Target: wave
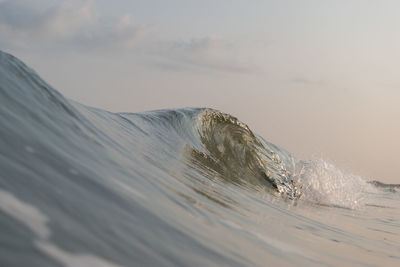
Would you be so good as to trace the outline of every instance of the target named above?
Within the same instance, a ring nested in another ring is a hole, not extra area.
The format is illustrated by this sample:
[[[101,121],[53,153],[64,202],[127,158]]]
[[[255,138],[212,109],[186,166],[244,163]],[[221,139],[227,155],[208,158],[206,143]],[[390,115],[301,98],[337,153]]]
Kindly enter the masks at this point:
[[[15,57],[2,52],[0,56],[1,90],[1,121],[2,151],[12,151],[14,156],[3,154],[8,162],[21,157],[16,148],[23,146],[24,152],[45,151],[41,162],[53,168],[54,158],[69,157],[72,161],[77,153],[85,155],[85,161],[97,162],[99,153],[129,160],[131,156],[152,163],[166,170],[178,162],[183,162],[210,173],[205,176],[216,176],[225,181],[235,184],[249,184],[264,187],[290,199],[300,199],[325,204],[352,206],[359,202],[363,192],[370,185],[359,177],[343,173],[333,165],[322,160],[310,161],[299,160],[289,153],[252,132],[248,126],[232,116],[213,109],[203,108],[191,108],[171,110],[162,110],[139,113],[113,113],[85,106],[67,100],[39,77],[35,72]],[[69,169],[74,170],[74,164],[80,164],[75,161]],[[99,152],[99,147],[106,148],[106,151]],[[161,154],[168,158],[159,159]],[[373,185],[380,186],[376,181]],[[95,169],[96,163],[91,169]]]
[[[287,245],[277,233],[288,232],[289,241],[295,244],[299,233],[311,231],[309,238],[326,236],[330,240],[349,242],[349,237],[354,235],[316,221],[289,209],[300,203],[306,207],[337,207],[353,209],[360,207],[391,209],[393,197],[384,197],[390,202],[382,204],[370,203],[367,197],[378,192],[398,192],[399,185],[386,185],[377,181],[367,182],[359,176],[347,174],[325,160],[303,160],[258,136],[246,125],[233,116],[210,108],[190,108],[150,111],[139,113],[113,113],[80,104],[65,98],[39,77],[36,72],[12,55],[0,52],[0,222],[2,233],[0,240],[2,250],[6,252],[0,259],[1,264],[7,266],[44,266],[62,264],[73,266],[99,265],[104,266],[129,265],[158,266],[221,265],[234,266],[265,265],[265,255],[279,263],[320,263],[311,257],[316,249],[312,245],[307,256],[302,251],[303,246]],[[355,235],[354,240],[362,240],[355,246],[363,246],[364,240]],[[261,215],[264,226],[257,229]],[[231,244],[246,250],[232,249]],[[338,214],[346,220],[352,216]],[[260,250],[260,244],[268,249]]]
[[[379,181],[373,180],[368,182],[373,185],[377,188],[382,189],[386,191],[393,192],[400,192],[400,184],[386,184]]]

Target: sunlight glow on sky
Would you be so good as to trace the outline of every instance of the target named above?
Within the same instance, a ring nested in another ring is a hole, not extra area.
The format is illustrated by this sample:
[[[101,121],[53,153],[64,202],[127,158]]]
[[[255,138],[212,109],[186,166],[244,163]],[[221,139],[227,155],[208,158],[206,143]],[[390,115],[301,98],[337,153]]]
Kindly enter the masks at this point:
[[[236,116],[264,138],[292,152],[300,158],[324,157],[331,160],[340,167],[368,179],[375,179],[391,183],[400,183],[399,157],[400,143],[400,82],[399,78],[400,46],[400,1],[339,0],[335,1],[306,0],[302,1],[184,0],[148,0],[144,1],[126,0],[2,0],[0,4],[0,49],[15,55],[32,67],[49,83],[67,97],[84,104],[113,111],[138,112],[153,109],[185,107],[211,107]]]

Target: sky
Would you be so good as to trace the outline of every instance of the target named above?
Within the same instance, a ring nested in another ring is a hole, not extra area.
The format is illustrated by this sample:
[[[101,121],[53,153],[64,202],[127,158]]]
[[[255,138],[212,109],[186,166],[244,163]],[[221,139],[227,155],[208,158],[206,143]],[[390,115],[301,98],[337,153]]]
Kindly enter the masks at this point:
[[[210,107],[234,115],[260,135],[303,159],[323,158],[332,162],[345,171],[362,176],[367,180],[378,180],[388,183],[400,183],[400,118],[400,28],[400,1],[337,0],[333,1],[307,0],[278,0],[274,1],[260,0],[145,0],[0,0],[0,49],[18,57],[38,72],[41,77],[68,98],[83,104],[116,112],[139,112],[147,110],[186,107]]]

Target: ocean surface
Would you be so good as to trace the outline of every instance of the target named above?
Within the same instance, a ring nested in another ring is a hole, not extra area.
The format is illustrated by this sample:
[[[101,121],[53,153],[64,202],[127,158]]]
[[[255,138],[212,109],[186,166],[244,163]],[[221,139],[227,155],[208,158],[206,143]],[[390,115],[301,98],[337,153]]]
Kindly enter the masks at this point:
[[[113,113],[77,103],[65,98],[37,75],[35,71],[13,56],[0,51],[0,266],[295,266],[400,266],[400,185],[388,185],[344,172],[329,162],[322,160],[302,160],[257,135],[244,123],[229,115],[213,109],[195,108],[160,110],[138,113]]]

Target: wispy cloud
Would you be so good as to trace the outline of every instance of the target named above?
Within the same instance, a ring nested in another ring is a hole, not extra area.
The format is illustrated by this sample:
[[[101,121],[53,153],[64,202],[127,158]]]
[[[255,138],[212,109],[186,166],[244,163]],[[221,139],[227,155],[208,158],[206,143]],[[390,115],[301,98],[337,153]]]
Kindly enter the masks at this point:
[[[151,30],[151,26],[138,26],[133,23],[130,14],[126,14],[120,17],[114,18],[105,17],[97,11],[94,0],[63,1],[54,6],[46,8],[42,10],[33,5],[32,1],[20,0],[9,0],[0,3],[0,38],[3,45],[24,47],[34,45],[64,45],[74,48],[98,49],[105,48],[128,48],[134,46],[137,41],[144,35]]]
[[[118,17],[111,17],[100,13],[97,9],[95,0],[62,0],[49,5],[48,0],[7,0],[0,2],[0,48],[22,49],[34,51],[64,53],[73,50],[98,55],[97,52],[117,53],[122,52],[143,59],[147,60],[147,65],[164,71],[215,72],[238,73],[253,73],[259,71],[248,58],[244,57],[238,44],[213,36],[170,41],[160,40],[156,30],[158,26],[154,25],[138,25],[134,23],[131,14],[125,14]]]
[[[294,83],[300,84],[311,85],[325,85],[325,82],[322,80],[314,80],[303,77],[295,77],[290,80],[290,81]]]
[[[155,65],[165,70],[172,71],[195,71],[200,72],[211,71],[242,73],[251,73],[259,71],[255,66],[236,56],[235,50],[239,50],[237,46],[231,42],[217,37],[210,37],[194,38],[188,40],[167,42],[159,44],[153,51],[154,54],[158,56],[156,60]]]

